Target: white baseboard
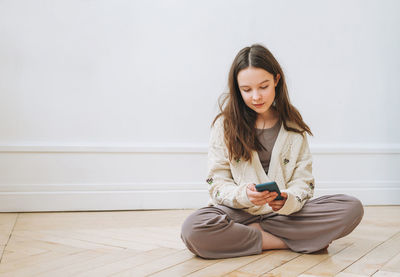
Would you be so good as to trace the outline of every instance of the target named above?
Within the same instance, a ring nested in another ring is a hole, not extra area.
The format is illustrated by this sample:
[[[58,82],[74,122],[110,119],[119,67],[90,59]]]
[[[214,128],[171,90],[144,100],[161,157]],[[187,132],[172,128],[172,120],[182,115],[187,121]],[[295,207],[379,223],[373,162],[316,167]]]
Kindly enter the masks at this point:
[[[194,209],[207,205],[208,195],[205,184],[198,183],[184,184],[153,183],[151,184],[118,184],[66,185],[34,185],[0,186],[0,212],[65,211],[131,210],[172,209]],[[330,182],[317,184],[315,197],[330,194],[347,194],[355,196],[362,201],[364,205],[400,205],[400,183],[376,181],[367,183],[355,182]]]

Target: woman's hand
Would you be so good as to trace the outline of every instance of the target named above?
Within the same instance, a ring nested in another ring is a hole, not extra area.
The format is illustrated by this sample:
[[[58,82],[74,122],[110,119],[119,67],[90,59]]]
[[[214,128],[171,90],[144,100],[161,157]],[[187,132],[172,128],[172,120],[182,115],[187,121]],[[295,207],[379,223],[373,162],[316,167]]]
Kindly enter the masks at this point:
[[[288,196],[286,192],[281,192],[282,199],[283,198],[285,199],[281,200],[277,200],[269,202],[268,205],[273,209],[271,210],[276,211],[282,208],[284,205],[286,201]],[[276,192],[276,196],[278,195]]]
[[[283,207],[285,203],[287,198],[287,194],[284,192],[281,193],[281,196],[285,199],[283,200],[278,200],[274,201],[274,200],[278,195],[278,193],[274,192],[265,191],[261,192],[258,192],[255,188],[255,184],[249,184],[247,187],[247,195],[249,199],[253,204],[257,206],[261,206],[267,204],[271,207],[273,211],[276,211]]]

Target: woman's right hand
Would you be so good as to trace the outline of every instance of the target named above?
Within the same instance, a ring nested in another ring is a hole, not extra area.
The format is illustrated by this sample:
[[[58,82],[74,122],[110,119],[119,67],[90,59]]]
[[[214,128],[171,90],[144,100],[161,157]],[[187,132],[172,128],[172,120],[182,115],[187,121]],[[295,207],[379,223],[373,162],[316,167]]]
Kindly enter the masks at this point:
[[[265,191],[261,192],[258,192],[255,187],[255,184],[249,184],[246,189],[247,195],[249,199],[253,204],[257,206],[261,206],[271,202],[272,201],[278,196],[278,193],[274,192]]]

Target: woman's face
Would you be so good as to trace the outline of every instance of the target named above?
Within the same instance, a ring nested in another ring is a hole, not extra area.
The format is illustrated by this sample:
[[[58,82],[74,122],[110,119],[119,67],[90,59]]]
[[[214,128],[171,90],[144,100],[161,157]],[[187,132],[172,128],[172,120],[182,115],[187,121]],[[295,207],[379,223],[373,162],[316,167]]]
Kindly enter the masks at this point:
[[[275,97],[275,88],[281,76],[278,73],[276,79],[274,79],[273,75],[264,69],[252,67],[248,67],[240,71],[237,76],[238,85],[243,99],[246,105],[250,108],[256,112],[261,115],[263,114],[267,115]]]

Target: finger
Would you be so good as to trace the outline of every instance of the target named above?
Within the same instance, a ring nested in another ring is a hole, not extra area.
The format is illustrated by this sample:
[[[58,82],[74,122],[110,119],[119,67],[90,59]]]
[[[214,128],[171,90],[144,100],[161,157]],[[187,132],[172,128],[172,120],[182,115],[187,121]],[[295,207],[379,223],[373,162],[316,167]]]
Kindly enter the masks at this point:
[[[266,199],[264,198],[255,198],[257,199],[253,199],[257,202],[261,202],[265,204],[266,203],[268,203]]]
[[[284,206],[282,205],[271,205],[271,208],[274,208],[278,210],[282,208]]]
[[[277,200],[273,201],[271,201],[270,200],[269,205],[274,206],[283,206],[285,203],[285,201]]]
[[[272,201],[268,203],[270,206],[283,206],[283,203],[275,203],[278,201]]]
[[[271,208],[276,209],[280,209],[284,206],[280,205],[270,205]]]
[[[274,200],[276,201],[272,201],[271,204],[275,205],[279,205],[283,206],[285,202],[284,200]]]
[[[288,196],[286,192],[281,192],[281,196],[286,199],[288,198]]]
[[[255,186],[255,184],[251,184],[247,185],[247,187],[248,188],[252,191],[256,191]]]
[[[247,193],[249,197],[250,198],[257,199],[261,199],[264,198],[260,196],[260,193],[256,192],[250,190],[250,191],[247,192]]]
[[[253,199],[254,201],[255,202],[260,202],[267,203],[266,199],[264,198],[257,198]]]
[[[269,193],[265,196],[270,197],[274,197],[278,196],[278,193],[276,192],[267,192]]]
[[[266,198],[267,202],[269,203],[274,201],[278,194],[276,193],[270,193]]]
[[[252,190],[248,191],[248,194],[252,196],[251,197],[257,198],[260,199],[265,199],[266,195],[267,194],[263,192],[251,191]]]
[[[247,189],[247,193],[251,195],[256,195],[259,193],[257,191],[253,190],[254,189],[250,186],[248,186]]]

